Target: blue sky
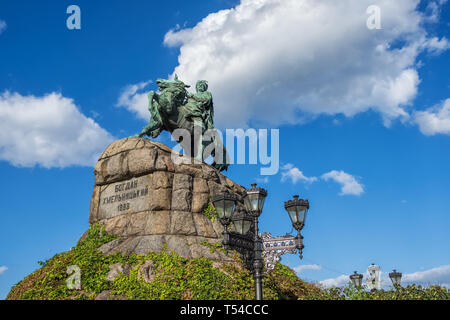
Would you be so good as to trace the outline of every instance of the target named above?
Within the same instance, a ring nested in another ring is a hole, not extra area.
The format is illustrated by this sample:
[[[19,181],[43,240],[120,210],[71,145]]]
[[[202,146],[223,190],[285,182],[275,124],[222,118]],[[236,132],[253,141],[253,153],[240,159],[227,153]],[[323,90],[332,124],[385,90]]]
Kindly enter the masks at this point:
[[[271,176],[260,176],[261,165],[232,165],[226,175],[246,187],[257,180],[269,193],[261,219],[261,230],[280,236],[292,229],[282,203],[297,193],[310,201],[311,207],[304,232],[304,261],[293,255],[283,256],[283,262],[298,268],[300,276],[311,281],[328,280],[327,284],[342,284],[355,269],[363,273],[372,262],[378,264],[385,273],[395,268],[407,275],[410,281],[450,283],[450,197],[450,99],[450,47],[449,42],[450,4],[443,0],[418,2],[414,0],[384,1],[275,1],[138,1],[15,1],[0,2],[0,169],[2,202],[0,212],[0,298],[4,298],[12,285],[37,268],[37,263],[71,247],[88,227],[89,202],[93,186],[93,165],[99,154],[110,142],[139,132],[147,120],[145,93],[155,88],[154,81],[177,73],[184,82],[192,84],[199,79],[207,79],[214,99],[218,128],[263,128],[280,130],[280,172]],[[81,8],[81,30],[68,30],[66,7],[75,3]],[[381,29],[368,29],[366,8],[371,4],[379,5]],[[168,135],[163,134],[160,141],[173,146]]]

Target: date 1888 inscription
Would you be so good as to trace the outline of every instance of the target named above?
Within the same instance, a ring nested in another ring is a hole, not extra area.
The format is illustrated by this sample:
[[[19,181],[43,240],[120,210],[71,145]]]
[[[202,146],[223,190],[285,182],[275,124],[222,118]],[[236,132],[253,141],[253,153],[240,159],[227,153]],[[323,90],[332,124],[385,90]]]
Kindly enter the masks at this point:
[[[136,178],[129,180],[111,184],[104,189],[101,193],[99,211],[100,217],[105,218],[112,217],[126,212],[124,211],[136,212],[148,210],[148,197],[149,193],[148,184],[148,176]]]

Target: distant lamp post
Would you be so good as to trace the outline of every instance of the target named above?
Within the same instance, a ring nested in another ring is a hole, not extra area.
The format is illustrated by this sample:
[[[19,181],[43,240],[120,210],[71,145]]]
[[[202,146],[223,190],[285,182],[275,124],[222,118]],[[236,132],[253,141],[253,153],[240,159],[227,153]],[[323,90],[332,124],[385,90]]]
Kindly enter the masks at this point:
[[[244,204],[248,214],[253,220],[253,235],[254,247],[253,270],[254,279],[255,287],[255,300],[262,300],[262,280],[263,258],[263,239],[259,236],[258,223],[258,218],[262,212],[266,196],[267,196],[267,191],[264,189],[258,187],[257,188],[255,182],[250,189],[247,189],[244,198]]]
[[[362,274],[358,274],[357,271],[354,271],[354,274],[353,274],[349,276],[355,288],[361,288],[362,286],[362,282],[363,276]]]
[[[400,286],[402,275],[402,273],[398,272],[394,269],[393,272],[389,273],[389,276],[394,286],[395,287]]]

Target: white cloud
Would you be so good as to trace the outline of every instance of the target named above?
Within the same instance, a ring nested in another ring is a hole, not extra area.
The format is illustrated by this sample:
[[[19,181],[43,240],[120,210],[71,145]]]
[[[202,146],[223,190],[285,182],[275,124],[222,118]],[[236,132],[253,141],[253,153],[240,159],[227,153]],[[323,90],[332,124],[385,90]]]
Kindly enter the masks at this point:
[[[323,268],[319,265],[315,264],[310,264],[308,265],[300,265],[293,268],[293,269],[296,273],[300,273],[305,270],[320,270]]]
[[[435,53],[448,49],[447,39],[431,38],[427,35],[424,23],[431,17],[416,10],[419,0],[380,0],[375,3],[381,8],[381,30],[369,30],[366,26],[367,6],[374,4],[373,0],[243,0],[234,8],[211,13],[192,28],[168,31],[163,42],[169,46],[180,46],[178,65],[174,70],[185,83],[194,84],[199,78],[208,80],[213,94],[218,125],[236,127],[245,126],[249,120],[275,125],[285,123],[299,123],[318,114],[342,114],[349,116],[371,109],[381,112],[386,126],[395,118],[408,119],[407,107],[415,97],[420,80],[417,72],[416,59],[421,52],[428,51]],[[429,14],[437,17],[441,1],[435,3],[436,9],[431,8]]]
[[[318,282],[320,285],[326,288],[333,287],[341,287],[347,285],[350,281],[349,276],[347,275],[342,275],[335,278],[326,279]]]
[[[6,29],[7,25],[5,21],[1,20],[0,21],[0,34]]]
[[[340,195],[361,195],[364,191],[364,186],[357,181],[355,177],[350,174],[346,173],[342,171],[333,170],[329,172],[322,175],[321,178],[327,181],[331,179],[341,185],[341,190]]]
[[[424,111],[416,111],[413,115],[413,121],[418,125],[421,132],[426,135],[445,134],[450,134],[450,99],[446,99],[443,103],[434,107],[428,109]]]
[[[52,93],[38,97],[31,95],[25,96],[7,91],[0,95],[0,160],[5,160],[16,166],[29,167],[40,165],[47,168],[54,167],[64,167],[72,165],[94,165],[102,151],[113,140],[112,136],[92,119],[82,114],[75,105],[72,99],[64,97],[59,93]]]
[[[140,118],[147,121],[150,119],[150,114],[148,108],[148,98],[146,92],[141,92],[146,86],[153,81],[148,81],[142,82],[135,84],[129,85],[124,88],[117,102],[117,106],[124,107],[130,111],[136,114]]]
[[[281,181],[283,182],[290,179],[295,185],[298,181],[301,181],[311,183],[318,180],[317,179],[316,177],[306,177],[301,170],[300,170],[292,165],[292,164],[288,163],[281,168],[282,172],[280,173],[282,174]]]
[[[331,180],[335,181],[341,185],[341,190],[340,195],[361,195],[364,191],[364,186],[358,182],[355,177],[343,171],[333,170],[324,174],[320,178],[326,181]],[[292,164],[288,163],[281,168],[281,181],[284,182],[290,180],[294,184],[300,181],[307,183],[311,183],[316,181],[319,179],[316,177],[308,177],[303,174],[304,173]]]
[[[429,22],[437,22],[439,18],[441,11],[441,7],[448,1],[446,0],[442,0],[432,1],[430,0],[427,5],[426,10],[427,14],[426,21]]]
[[[433,284],[444,286],[450,289],[450,265],[446,265],[427,270],[408,274],[404,274],[402,278],[402,285],[407,285],[412,283],[419,284],[426,286]]]
[[[327,288],[334,287],[343,287],[347,285],[349,283],[351,283],[351,279],[348,277],[351,275],[340,275],[339,277],[326,279],[318,282],[319,283],[321,287]],[[382,272],[380,272],[380,279],[381,287],[387,289],[391,284],[391,280]],[[367,280],[369,273],[366,271],[363,275],[363,287],[367,284],[366,280]]]
[[[0,266],[0,275],[7,271],[8,269],[8,267],[4,266]]]
[[[436,37],[435,37],[428,39],[426,42],[427,50],[435,54],[439,54],[446,50],[450,48],[450,42],[445,38],[440,39]]]

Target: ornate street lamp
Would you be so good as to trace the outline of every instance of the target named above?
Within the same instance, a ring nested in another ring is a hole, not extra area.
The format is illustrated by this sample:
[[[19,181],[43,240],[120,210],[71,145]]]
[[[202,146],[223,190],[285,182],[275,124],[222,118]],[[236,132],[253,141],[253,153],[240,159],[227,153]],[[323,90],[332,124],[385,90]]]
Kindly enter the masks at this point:
[[[249,188],[244,196],[244,202],[247,210],[241,207],[236,211],[237,197],[229,193],[220,193],[213,196],[211,200],[216,210],[219,220],[224,227],[223,236],[223,244],[226,250],[229,248],[236,250],[240,253],[245,266],[254,273],[255,285],[255,300],[262,300],[262,267],[263,269],[262,254],[263,248],[261,239],[258,234],[258,218],[262,211],[265,196],[268,194],[264,189],[257,188],[255,183],[250,190]],[[231,230],[227,230],[232,221],[233,223]]]
[[[264,258],[267,270],[271,270],[275,268],[276,263],[280,261],[283,254],[288,253],[296,253],[298,249],[300,259],[302,259],[302,251],[304,247],[303,242],[303,237],[300,232],[304,226],[307,212],[309,208],[309,204],[308,200],[299,199],[298,195],[295,195],[293,200],[291,200],[284,202],[285,209],[287,210],[293,226],[297,230],[298,234],[295,237],[289,234],[282,236],[273,237],[270,233],[263,233],[264,254]]]
[[[300,233],[304,225],[307,212],[309,208],[308,200],[299,199],[298,196],[294,196],[294,200],[285,202],[285,207],[288,212],[294,227],[298,232],[297,236],[288,235],[277,237],[272,237],[269,233],[265,233],[262,237],[259,235],[258,220],[262,212],[266,196],[267,196],[267,191],[252,184],[251,188],[246,190],[243,199],[245,209],[239,204],[236,196],[227,192],[214,195],[211,200],[216,210],[219,220],[224,227],[222,243],[226,250],[230,248],[239,252],[245,267],[253,272],[255,285],[255,300],[262,300],[262,281],[263,259],[265,259],[267,270],[273,269],[284,253],[294,253],[299,250],[300,258],[302,258],[303,238]]]
[[[230,232],[224,235],[224,244],[226,243],[225,239],[227,239],[228,246],[240,253],[242,261],[247,269],[253,271],[254,251],[254,239],[253,232],[251,228],[253,224],[253,218],[248,215],[243,207],[238,207],[235,212],[232,219],[233,224],[230,228]]]
[[[355,288],[360,288],[362,286],[362,282],[363,276],[362,274],[358,274],[357,271],[354,271],[354,274],[353,274],[349,276]]]
[[[262,211],[264,204],[265,199],[267,195],[267,190],[257,187],[255,182],[250,189],[247,189],[244,198],[244,204],[246,208],[247,212],[253,219],[253,225],[254,229],[253,233],[254,239],[254,249],[253,270],[255,286],[255,300],[262,300],[262,280],[263,258],[263,239],[259,236],[258,223],[258,219]]]
[[[304,226],[307,213],[309,208],[309,204],[308,200],[299,199],[299,195],[294,195],[292,200],[285,202],[285,208],[287,211],[292,222],[293,227],[299,232],[301,231]]]
[[[253,221],[252,217],[251,217],[247,214],[245,210],[241,209],[235,212],[233,216],[233,223],[231,227],[231,231],[237,233],[241,235],[246,235],[249,231],[252,225]]]
[[[398,272],[394,269],[393,272],[389,273],[389,276],[394,286],[395,287],[400,286],[402,275],[402,273]]]
[[[213,196],[211,200],[216,210],[218,218],[222,224],[228,227],[231,222],[231,219],[236,207],[236,203],[237,199],[236,196],[227,192],[222,192],[224,193],[219,193]]]
[[[246,193],[244,197],[244,204],[249,215],[253,217],[259,217],[262,211],[264,204],[265,199],[267,195],[267,191],[264,189],[255,186],[258,184],[254,183],[253,183],[251,188],[246,190]]]
[[[298,234],[296,240],[299,251],[300,258],[302,259],[302,251],[304,247],[303,242],[303,237],[300,232],[303,228],[305,224],[306,217],[309,207],[309,200],[299,199],[299,195],[294,195],[292,200],[286,201],[284,204],[285,208],[288,213],[292,223],[293,227],[297,230]]]
[[[236,208],[236,204],[237,200],[236,196],[227,192],[223,192],[217,194],[212,197],[211,201],[216,210],[219,220],[224,227],[223,236],[223,245],[227,251],[230,244],[230,236],[228,228],[232,220],[231,219]]]

